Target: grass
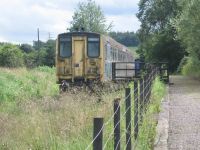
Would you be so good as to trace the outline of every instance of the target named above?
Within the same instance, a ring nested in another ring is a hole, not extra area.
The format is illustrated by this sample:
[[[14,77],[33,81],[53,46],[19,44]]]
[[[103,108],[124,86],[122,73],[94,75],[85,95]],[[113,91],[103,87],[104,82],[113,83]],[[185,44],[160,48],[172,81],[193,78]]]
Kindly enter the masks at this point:
[[[157,116],[160,111],[160,108],[161,100],[164,96],[166,91],[165,85],[158,79],[160,78],[156,78],[155,82],[154,80],[152,91],[150,103],[148,107],[147,106],[147,111],[144,117],[143,123],[140,126],[140,130],[139,134],[138,141],[137,149],[142,150],[149,150],[153,149],[154,140],[156,135],[156,134]]]
[[[56,84],[55,73],[55,68],[44,67],[40,67],[32,70],[28,70],[24,68],[16,69],[0,68],[0,138],[0,149],[5,150],[24,150],[28,149],[35,150],[41,150],[45,149],[52,150],[70,150],[85,149],[92,139],[93,127],[93,117],[103,117],[105,123],[113,113],[113,99],[118,98],[125,99],[124,90],[118,91],[102,91],[96,87],[102,95],[102,99],[100,103],[95,95],[81,89],[76,89],[71,93],[67,93],[59,95],[58,87]],[[164,87],[157,78],[153,87],[152,102],[145,116],[144,122],[140,130],[139,143],[138,147],[151,147],[152,144],[149,139],[153,140],[156,122],[152,118],[159,110],[160,99],[161,99],[164,93]],[[105,143],[113,129],[113,121],[111,121],[106,127],[104,131],[104,143]],[[107,149],[113,149],[113,135],[106,148]],[[121,126],[123,134],[125,127],[124,120],[122,120]],[[146,134],[146,130],[150,127],[151,130],[147,140]],[[122,109],[121,107],[122,114],[125,110],[124,105],[122,101]],[[123,138],[123,143],[126,138]]]
[[[115,96],[121,96],[122,93],[116,92],[111,94],[107,92],[103,94],[101,102],[98,102],[98,98],[93,94],[88,93],[81,90],[74,90],[75,94],[68,93],[61,96],[59,94],[58,87],[56,84],[55,73],[55,68],[41,67],[32,70],[28,70],[24,68],[18,69],[0,68],[0,138],[1,136],[0,145],[0,149],[10,149],[14,150],[33,149],[41,150],[46,149],[50,149],[54,150],[57,149],[61,150],[72,149],[80,149],[87,146],[91,139],[92,131],[92,117],[101,116],[105,117],[111,114],[112,101]]]
[[[185,65],[182,66],[182,70],[181,71],[183,75],[192,77],[198,79],[200,79],[200,61],[197,59],[195,59],[191,57],[190,57],[185,60],[187,60],[185,64]]]
[[[138,47],[128,47],[128,48],[132,53],[133,54],[135,59],[139,58],[139,56],[136,52],[136,51]]]

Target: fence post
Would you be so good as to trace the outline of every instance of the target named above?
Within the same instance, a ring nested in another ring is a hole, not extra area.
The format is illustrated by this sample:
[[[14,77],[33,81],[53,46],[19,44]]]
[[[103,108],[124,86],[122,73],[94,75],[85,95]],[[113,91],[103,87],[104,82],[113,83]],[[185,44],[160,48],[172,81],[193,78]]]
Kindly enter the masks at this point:
[[[138,133],[138,82],[136,79],[134,82],[134,135],[135,139],[137,139]]]
[[[149,98],[150,84],[150,74],[148,74],[147,77],[147,105],[149,102]]]
[[[126,114],[126,150],[131,150],[131,97],[130,88],[126,88],[125,93],[125,98],[126,96],[125,102],[126,106],[125,111],[127,111]]]
[[[119,103],[120,99],[118,98],[114,100],[114,150],[120,150],[120,107]]]
[[[167,83],[169,83],[169,63],[167,63]]]
[[[140,96],[139,94],[140,98],[140,103],[139,101],[140,111],[139,109],[140,113],[140,121],[142,121],[143,117],[142,115],[143,113],[144,99],[144,82],[143,78],[140,78],[139,83],[140,81]]]
[[[94,118],[94,122],[93,135],[94,142],[93,143],[93,150],[102,150],[103,138],[103,118]]]

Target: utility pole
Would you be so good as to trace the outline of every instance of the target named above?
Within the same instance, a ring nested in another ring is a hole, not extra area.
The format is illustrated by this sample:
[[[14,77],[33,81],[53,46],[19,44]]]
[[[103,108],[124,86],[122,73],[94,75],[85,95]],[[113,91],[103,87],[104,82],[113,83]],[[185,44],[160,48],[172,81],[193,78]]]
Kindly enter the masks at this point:
[[[39,44],[40,40],[39,41],[40,36],[39,33],[40,35],[39,31],[39,27],[37,30],[38,42],[37,44],[38,48],[38,52],[40,48],[40,42]]]
[[[40,36],[39,33],[40,35],[39,31],[39,27],[37,30],[37,35],[38,39],[37,43],[38,49],[38,56],[37,65],[39,65],[39,58],[40,60],[39,56],[40,44],[40,39],[39,41]]]
[[[51,34],[52,33],[48,32],[48,37],[49,41],[51,38]]]

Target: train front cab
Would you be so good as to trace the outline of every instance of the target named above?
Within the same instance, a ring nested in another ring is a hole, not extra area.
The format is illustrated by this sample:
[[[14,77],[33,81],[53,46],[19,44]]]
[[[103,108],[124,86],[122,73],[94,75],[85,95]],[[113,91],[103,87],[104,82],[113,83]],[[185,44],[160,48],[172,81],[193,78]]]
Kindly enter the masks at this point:
[[[101,80],[102,75],[101,77],[102,71],[101,73],[103,51],[102,53],[101,48],[101,38],[100,34],[92,33],[82,33],[76,32],[78,33],[69,33],[61,34],[58,36],[57,43],[56,59],[57,77],[57,82],[60,83],[64,80],[67,82],[73,82],[71,83],[80,82],[87,82],[91,80]]]

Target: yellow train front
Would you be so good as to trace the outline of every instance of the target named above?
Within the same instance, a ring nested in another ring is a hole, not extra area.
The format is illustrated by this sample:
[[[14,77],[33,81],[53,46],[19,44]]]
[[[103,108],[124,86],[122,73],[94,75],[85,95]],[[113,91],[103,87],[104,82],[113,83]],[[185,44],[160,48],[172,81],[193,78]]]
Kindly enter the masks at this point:
[[[62,84],[63,81],[70,83],[79,83],[88,82],[96,80],[103,82],[112,80],[112,62],[118,62],[133,61],[133,57],[126,47],[120,44],[109,37],[101,34],[90,32],[70,32],[68,33],[59,34],[57,39],[56,50],[56,67],[57,83]]]

